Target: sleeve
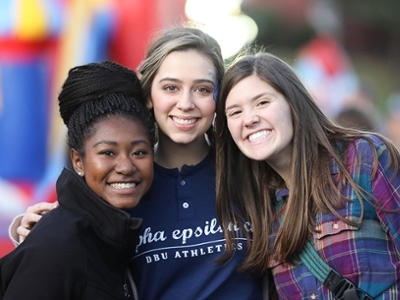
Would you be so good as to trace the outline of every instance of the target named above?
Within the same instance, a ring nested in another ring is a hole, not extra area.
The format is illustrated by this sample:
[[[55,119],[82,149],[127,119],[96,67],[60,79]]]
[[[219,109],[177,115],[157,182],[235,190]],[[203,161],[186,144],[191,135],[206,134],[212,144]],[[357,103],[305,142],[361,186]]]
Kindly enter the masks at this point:
[[[400,172],[394,173],[395,170],[391,167],[389,152],[383,142],[379,140],[376,144],[376,147],[378,155],[378,171],[372,179],[372,186],[371,186],[373,195],[381,208],[376,208],[377,214],[382,224],[394,243],[398,253],[400,256]]]
[[[83,260],[84,255],[81,251],[77,251],[77,248],[56,246],[57,247],[48,247],[49,244],[42,240],[34,244],[30,243],[32,240],[26,241],[11,253],[0,260],[1,276],[1,289],[3,296],[2,300],[28,299],[33,300],[49,300],[58,299],[60,300],[81,299],[81,295],[85,281],[85,264]]]
[[[9,236],[11,240],[16,247],[19,246],[20,242],[19,241],[19,236],[17,232],[17,228],[20,226],[22,218],[23,218],[24,214],[22,214],[17,216],[12,220],[12,221],[9,227]]]

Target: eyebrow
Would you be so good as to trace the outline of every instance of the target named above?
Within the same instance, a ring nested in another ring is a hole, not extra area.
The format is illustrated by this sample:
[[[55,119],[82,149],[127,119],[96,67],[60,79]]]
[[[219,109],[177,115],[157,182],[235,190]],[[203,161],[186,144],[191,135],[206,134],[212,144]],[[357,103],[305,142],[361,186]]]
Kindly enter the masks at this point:
[[[161,79],[160,78],[159,83],[160,83],[164,81],[168,81],[177,82],[179,83],[183,81],[176,78],[168,77],[166,77]],[[214,85],[215,85],[215,82],[213,80],[207,79],[197,79],[193,81],[196,83],[206,83],[204,82],[210,83]]]
[[[258,99],[263,97],[264,96],[271,96],[276,99],[277,97],[277,95],[275,93],[271,92],[265,92],[258,94],[251,98],[250,101],[254,101]],[[225,111],[226,111],[237,106],[237,104],[232,104],[234,105],[231,105],[227,107],[226,107]]]
[[[118,143],[114,141],[105,140],[101,140],[103,141],[100,141],[95,144],[94,144],[92,148],[94,148],[99,145],[103,144],[115,146],[119,144]],[[144,140],[135,140],[130,143],[133,146],[140,144],[144,144],[149,145],[148,141]]]

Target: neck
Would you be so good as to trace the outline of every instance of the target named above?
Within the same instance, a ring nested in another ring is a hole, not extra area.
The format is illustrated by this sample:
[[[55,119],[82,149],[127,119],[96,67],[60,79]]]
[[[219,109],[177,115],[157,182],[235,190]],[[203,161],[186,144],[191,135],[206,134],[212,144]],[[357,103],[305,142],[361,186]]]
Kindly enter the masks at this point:
[[[172,140],[165,136],[160,134],[158,143],[157,147],[155,151],[155,162],[160,165],[164,167],[169,169],[176,168],[181,169],[183,165],[195,165],[202,161],[207,155],[210,147],[204,137],[200,137],[188,144],[181,144],[173,142]]]
[[[290,190],[291,185],[290,178],[290,173],[291,169],[290,165],[290,161],[286,161],[279,164],[275,163],[274,164],[266,162],[270,165],[271,169],[272,168],[276,171],[283,180],[285,183],[285,187]]]

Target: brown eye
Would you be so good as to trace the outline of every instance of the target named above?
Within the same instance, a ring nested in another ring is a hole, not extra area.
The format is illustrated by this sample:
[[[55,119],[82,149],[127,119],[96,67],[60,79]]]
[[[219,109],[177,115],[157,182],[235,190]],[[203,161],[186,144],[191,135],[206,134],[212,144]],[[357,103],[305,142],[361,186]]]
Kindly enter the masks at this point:
[[[211,90],[207,88],[203,87],[201,87],[196,90],[199,91],[201,93],[206,94],[210,94],[211,92]]]
[[[113,156],[114,154],[115,153],[109,150],[103,150],[105,151],[101,151],[100,154],[107,156]]]
[[[234,110],[234,111],[227,112],[227,116],[229,117],[233,117],[240,114],[242,112],[238,110]]]
[[[166,86],[164,89],[164,90],[169,91],[171,91],[172,92],[177,90],[178,89],[174,86],[168,85],[170,86]]]
[[[267,100],[261,100],[258,104],[259,106],[262,105],[260,106],[268,104],[270,102]]]
[[[134,154],[135,155],[139,155],[139,156],[148,154],[149,153],[145,150],[137,150],[139,151],[135,151]]]

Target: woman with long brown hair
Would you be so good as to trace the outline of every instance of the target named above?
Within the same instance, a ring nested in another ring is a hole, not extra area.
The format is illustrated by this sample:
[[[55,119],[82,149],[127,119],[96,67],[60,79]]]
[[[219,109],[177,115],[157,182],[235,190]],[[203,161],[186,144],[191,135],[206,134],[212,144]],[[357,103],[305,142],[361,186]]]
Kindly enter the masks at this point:
[[[226,71],[217,108],[216,130],[217,170],[217,208],[227,241],[226,259],[233,256],[236,232],[231,229],[233,224],[243,229],[250,222],[252,231],[247,234],[249,240],[248,255],[241,268],[260,274],[269,273],[280,299],[332,299],[332,294],[298,258],[307,242],[311,242],[318,253],[330,267],[354,284],[360,298],[369,295],[375,299],[398,299],[400,294],[400,195],[399,152],[392,143],[379,134],[343,128],[334,123],[322,113],[291,67],[276,56],[266,53],[245,56],[234,62]]]

